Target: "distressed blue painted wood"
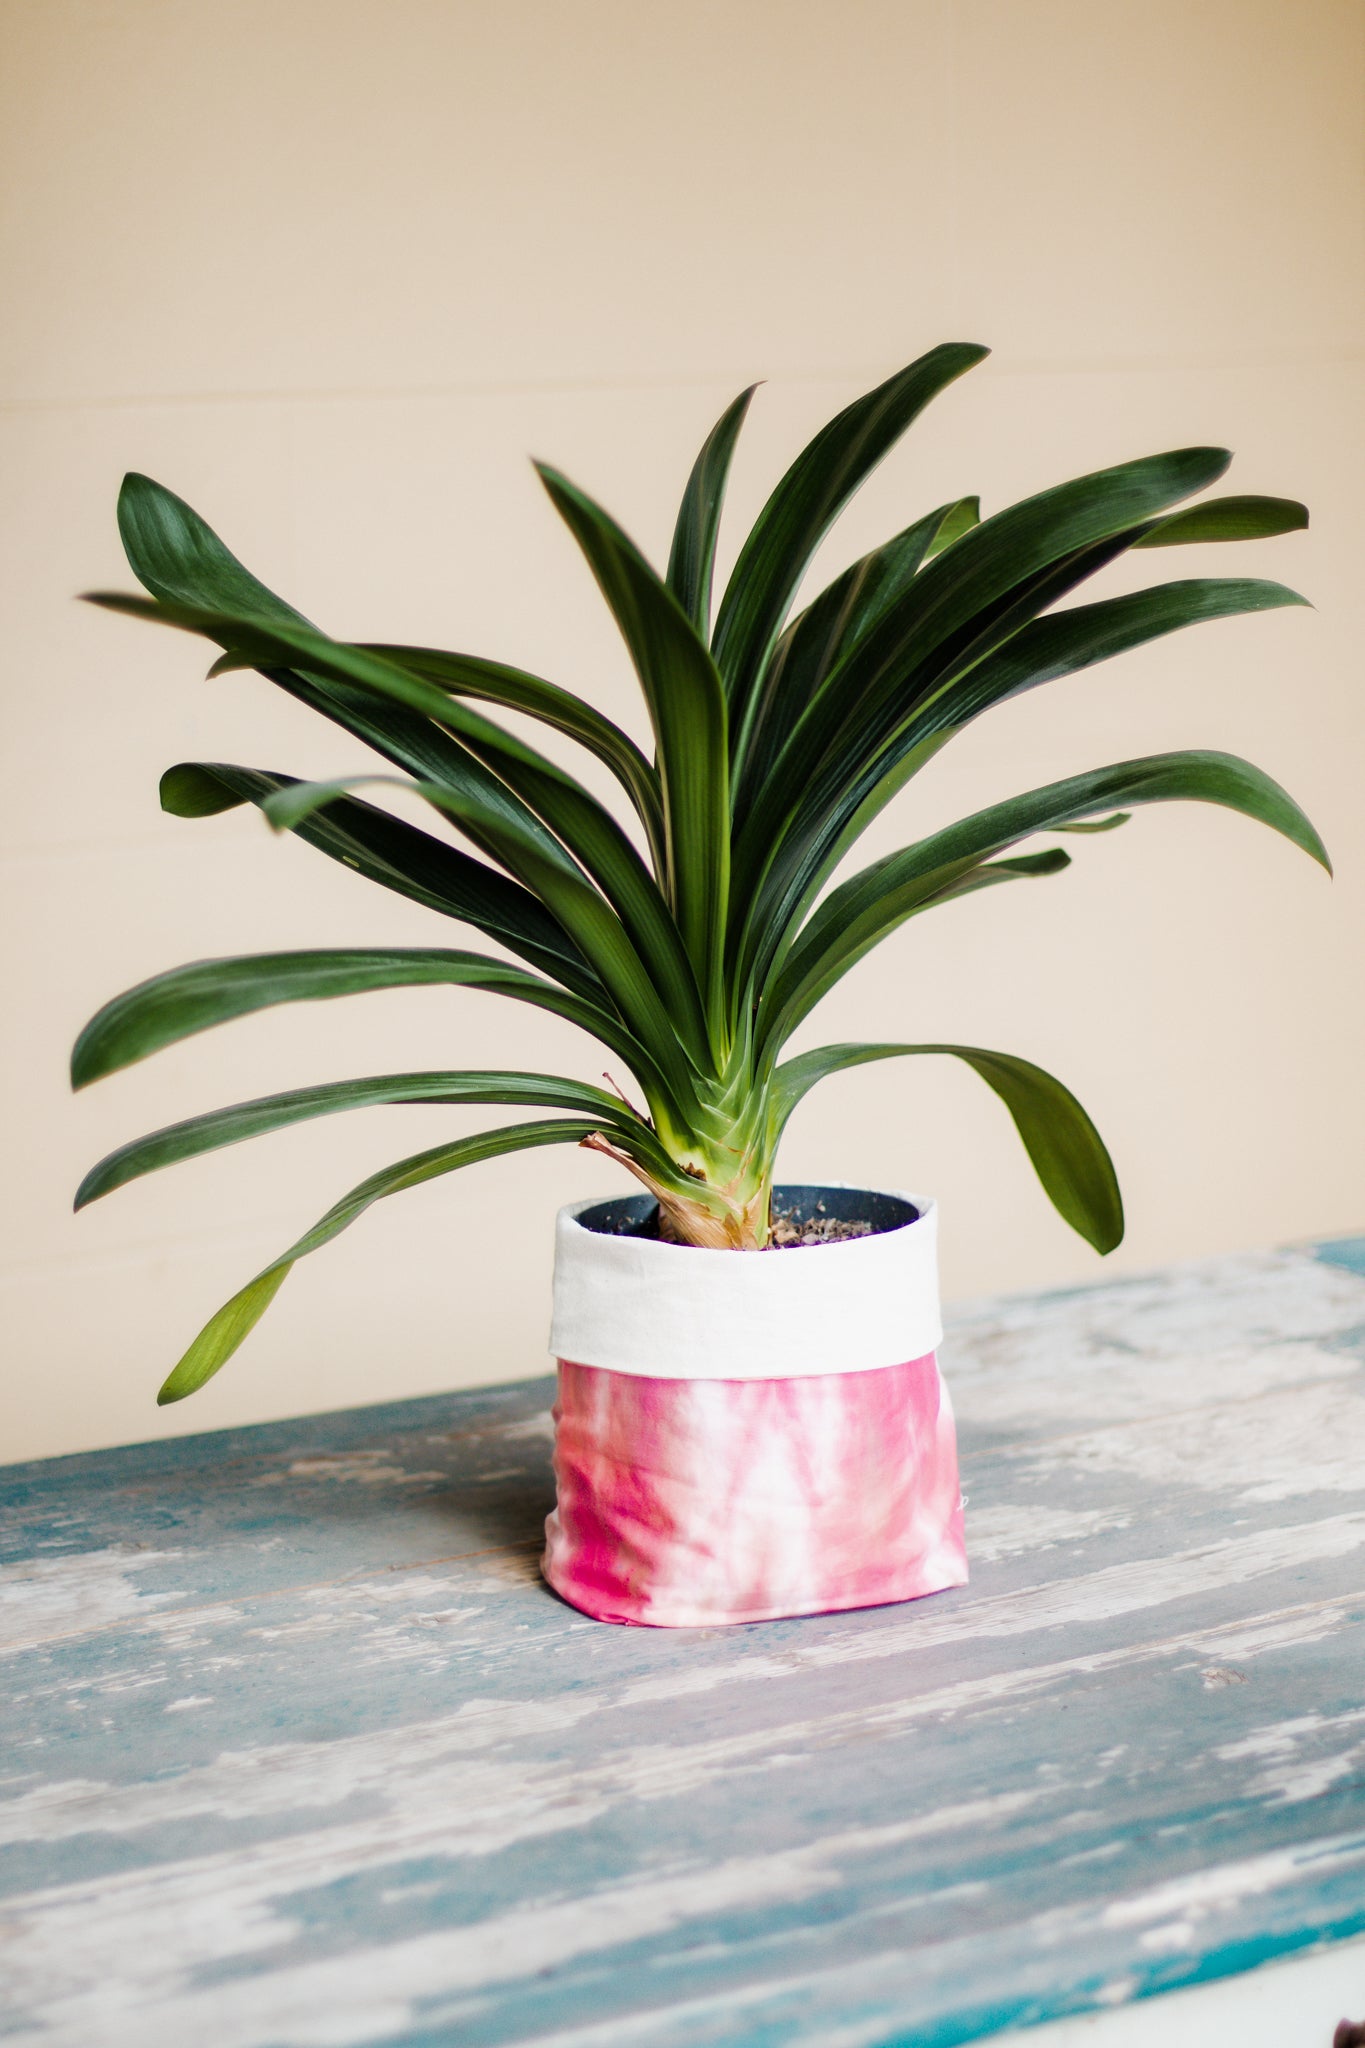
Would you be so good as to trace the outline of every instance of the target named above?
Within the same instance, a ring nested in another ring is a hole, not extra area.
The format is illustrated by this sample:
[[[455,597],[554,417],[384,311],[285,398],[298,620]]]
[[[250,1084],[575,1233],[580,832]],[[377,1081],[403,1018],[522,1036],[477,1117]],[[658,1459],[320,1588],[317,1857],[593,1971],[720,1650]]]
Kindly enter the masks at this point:
[[[956,1315],[943,1356],[959,1409],[974,1577],[969,1589],[908,1606],[723,1631],[639,1632],[587,1623],[540,1585],[535,1562],[550,1490],[547,1380],[4,1470],[0,1966],[6,2048],[470,2048],[531,2041],[581,2048],[727,2043],[947,2044],[1233,1972],[1365,1930],[1365,1240],[1207,1263],[1088,1290],[981,1305]]]

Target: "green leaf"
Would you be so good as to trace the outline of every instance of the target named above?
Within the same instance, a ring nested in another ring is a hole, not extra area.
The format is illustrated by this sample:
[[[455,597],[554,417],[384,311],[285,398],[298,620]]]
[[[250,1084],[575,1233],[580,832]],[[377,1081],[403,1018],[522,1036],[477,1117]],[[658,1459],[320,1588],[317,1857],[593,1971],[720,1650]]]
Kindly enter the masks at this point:
[[[452,918],[474,926],[590,1001],[603,997],[602,986],[561,925],[530,890],[466,854],[359,799],[337,796],[323,810],[292,827],[298,837],[362,876]],[[295,786],[296,778],[225,763],[182,763],[167,771],[160,784],[163,807],[176,815],[197,817],[247,801],[260,806],[276,791]],[[230,800],[214,803],[213,784]]]
[[[734,446],[757,385],[750,386],[731,403],[705,441],[691,472],[677,518],[667,575],[667,583],[703,640],[709,639],[712,579],[721,512]]]
[[[1033,854],[1013,855],[997,860],[962,860],[948,865],[928,879],[913,903],[906,908],[906,917],[952,902],[995,886],[1014,881],[1044,879],[1066,871],[1072,863],[1070,855],[1059,847]],[[840,958],[835,972],[802,1004],[801,1013],[804,1017],[827,990],[889,932],[883,931],[848,958]],[[764,1011],[763,1044],[779,1043],[796,1027],[789,1021],[771,1030],[767,1026],[770,1009]],[[786,991],[785,978],[780,985]]]
[[[230,650],[212,668],[214,675],[240,667],[283,667],[295,659],[327,659],[332,680],[393,693],[389,668],[396,666],[444,692],[505,703],[572,735],[606,763],[624,784],[652,836],[660,827],[660,807],[655,776],[644,756],[612,722],[569,692],[502,664],[428,649],[372,647],[353,651],[379,657],[380,665],[347,670],[339,679],[331,657],[339,645],[313,633],[306,620],[252,576],[189,505],[143,476],[127,477],[120,497],[119,518],[129,562],[145,586],[163,601],[163,620],[212,634],[216,625]],[[448,743],[432,759],[434,735],[427,736],[424,761],[400,757],[400,764],[414,771],[449,775],[454,764]],[[303,630],[303,637],[284,642],[252,636],[249,652],[239,645],[241,625],[264,622]],[[416,706],[431,718],[447,708],[430,692]],[[411,727],[403,735],[412,748]]]
[[[575,865],[561,859],[547,860],[534,839],[438,784],[400,783],[467,828],[472,824],[494,853],[550,911],[588,961],[633,1033],[643,1042],[684,1100],[693,1079],[688,1057],[705,1058],[705,1038],[695,1048],[688,1032],[692,1019],[684,1007],[670,1009],[627,928],[608,901]],[[348,787],[364,782],[398,782],[398,778],[370,774],[326,782],[290,784],[261,805],[277,828],[299,830],[311,813],[328,810]],[[695,986],[675,1000],[677,1004],[690,992],[695,1013]]]
[[[203,960],[154,976],[112,999],[85,1025],[72,1052],[71,1081],[76,1090],[198,1033],[263,1009],[292,1002],[327,1000],[389,988],[428,985],[463,986],[508,995],[565,1018],[621,1053],[633,1069],[643,1053],[612,1014],[511,964],[473,952],[439,949],[358,948],[269,953]]]
[[[479,847],[527,881],[515,849],[534,853],[538,870],[550,865],[576,877],[584,870],[612,905],[675,1020],[676,1032],[697,1060],[707,1058],[706,1026],[697,979],[677,924],[652,874],[611,813],[573,778],[497,727],[462,715],[465,744],[484,774],[482,783],[467,775],[457,781],[446,775],[416,784],[421,794],[455,818]]]
[[[557,842],[508,783],[521,772],[578,791],[573,779],[492,722],[454,702],[446,693],[388,662],[300,626],[113,593],[89,593],[86,600],[105,608],[206,637],[243,654],[250,663],[301,696],[309,680],[353,693],[357,688],[422,713],[459,739],[461,746],[444,745],[436,763],[441,779],[540,837],[543,851],[553,858]],[[288,672],[296,660],[309,672],[307,680]],[[488,760],[497,762],[497,773],[489,772]],[[433,727],[428,729],[433,740],[442,737]]]
[[[895,764],[884,752],[924,700],[970,671],[1085,576],[1127,548],[1148,519],[1221,475],[1230,458],[1224,449],[1187,449],[1130,463],[1069,482],[1005,510],[974,527],[923,570],[830,674],[788,740],[743,826],[734,855],[732,951],[741,964],[765,974],[772,953],[837,860],[843,831],[864,809],[880,774]]]
[[[1048,878],[1065,871],[1072,864],[1070,855],[1061,848],[1054,848],[1034,854],[1016,855],[999,860],[983,862],[970,867],[956,879],[947,883],[920,907],[926,908],[975,893],[984,888],[1015,880]]]
[[[209,614],[222,621],[238,618],[313,631],[304,618],[253,577],[190,506],[147,478],[130,474],[120,495],[119,520],[129,561],[139,579],[165,605],[199,612],[199,630],[210,630]],[[634,744],[602,714],[567,691],[503,664],[431,649],[374,647],[354,650],[399,667],[445,692],[497,702],[523,711],[567,733],[585,745],[619,777],[651,833],[659,829],[660,808],[654,772]],[[287,644],[254,642],[250,653],[233,644],[211,671],[213,675],[271,660],[281,667],[280,654],[301,658],[338,646],[320,636]],[[375,689],[378,672],[370,668],[348,679]],[[430,695],[419,706],[433,717],[443,707]],[[430,773],[434,764],[403,760],[400,765]]]
[[[762,788],[789,734],[832,670],[865,635],[871,626],[907,588],[934,552],[945,529],[954,539],[978,521],[980,501],[966,498],[939,508],[852,564],[786,627],[773,652],[755,694],[750,734],[735,802],[735,818],[741,826],[755,791]]]
[[[654,849],[662,849],[663,819],[656,772],[634,742],[614,723],[571,692],[503,664],[440,650],[367,642],[360,649],[409,671],[453,695],[493,702],[522,712],[574,738],[607,766],[627,792]]]
[[[1132,544],[1138,549],[1190,543],[1224,542],[1272,536],[1307,528],[1310,519],[1307,507],[1297,501],[1263,496],[1231,495],[1197,505],[1156,523],[1152,529]]]
[[[960,881],[981,859],[996,855],[1021,839],[1113,809],[1174,800],[1198,800],[1236,810],[1277,830],[1331,871],[1326,851],[1310,821],[1289,795],[1259,769],[1231,755],[1209,752],[1177,752],[1117,764],[1034,790],[978,813],[869,866],[833,891],[812,917],[765,998],[762,1037],[766,1044],[780,1044],[827,990],[863,956],[908,917]]]
[[[240,788],[228,785],[216,764],[181,762],[164,771],[159,781],[159,801],[163,812],[185,819],[197,819],[221,814],[241,807],[250,799]],[[262,779],[272,785],[287,783],[291,778],[263,775]],[[232,770],[234,774],[248,775],[253,772]],[[221,764],[225,770],[231,764]]]
[[[1102,834],[1115,829],[1130,821],[1131,812],[1121,811],[1103,818],[1059,825],[1053,828],[1060,833],[1083,835]]]
[[[1082,670],[1191,625],[1305,604],[1304,598],[1284,585],[1263,579],[1187,579],[1054,613],[1024,625],[997,651],[926,698],[898,738],[898,745],[915,744],[930,730],[959,729],[981,711],[1024,691]]]
[[[173,1124],[119,1147],[99,1162],[84,1178],[73,1203],[76,1210],[142,1176],[187,1159],[314,1118],[356,1108],[404,1104],[494,1104],[548,1108],[590,1115],[606,1130],[626,1134],[637,1149],[659,1160],[667,1172],[673,1166],[650,1130],[621,1100],[598,1088],[562,1077],[531,1073],[487,1072],[429,1072],[381,1076],[307,1087],[244,1102]]]
[[[184,1399],[204,1385],[233,1355],[264,1314],[292,1269],[292,1261],[284,1260],[265,1270],[230,1299],[201,1331],[161,1387],[156,1400],[160,1407]]]
[[[990,353],[976,344],[945,344],[931,351],[843,410],[810,442],[774,489],[743,547],[720,607],[713,647],[730,703],[735,765],[740,766],[750,730],[753,705],[767,660],[815,551],[848,500],[923,409],[943,389]]]
[[[401,702],[415,688],[455,730],[463,744],[459,757],[442,760],[438,780],[421,784],[422,793],[455,817],[480,849],[527,879],[507,848],[534,849],[538,871],[556,866],[576,877],[579,863],[611,902],[676,1021],[676,1031],[696,1059],[707,1057],[706,1025],[694,969],[673,916],[652,876],[611,814],[572,777],[514,737],[383,658],[291,628],[283,637],[248,621],[181,612],[170,620],[227,640],[238,631],[250,645],[253,656],[287,659],[292,650],[329,679],[396,692]],[[298,820],[317,807],[316,796],[296,810],[278,809],[279,819]]]
[[[143,600],[96,593],[90,601],[206,635],[272,666],[298,658],[311,673],[389,695],[453,728],[471,755],[461,784],[447,788],[440,801],[476,842],[550,902],[540,884],[530,883],[521,853],[510,859],[508,848],[533,850],[538,874],[559,865],[571,879],[577,872],[558,846],[560,838],[615,903],[661,992],[649,994],[656,1012],[671,1004],[677,1031],[695,1057],[705,1057],[705,1024],[680,889],[677,925],[657,887],[612,816],[568,774],[496,725],[451,700],[447,694],[387,660],[291,625],[276,625],[179,606],[147,606]],[[658,678],[669,707],[665,723],[676,729],[675,770],[661,751],[667,833],[681,872],[721,871],[705,934],[718,964],[722,945],[727,834],[706,831],[725,815],[724,741],[718,684],[705,651],[654,573],[637,557],[645,624],[663,622]],[[704,775],[714,769],[699,728],[678,722],[686,709],[688,675],[668,667],[670,647],[696,656],[715,693],[721,776],[719,787],[707,786]],[[562,877],[550,892],[558,901],[578,900]],[[675,622],[682,635],[672,644],[667,629]],[[557,838],[540,831],[542,818]],[[703,913],[693,901],[693,924]]]
[[[271,666],[242,657],[233,666],[251,666],[292,697],[365,742],[388,761],[414,775],[475,794],[539,832],[543,830],[533,811],[488,769],[471,748],[431,718],[369,690],[291,668]],[[553,851],[554,835],[546,828],[542,835],[546,851]]]
[[[729,877],[729,781],[723,693],[711,656],[675,598],[621,529],[589,498],[555,470],[536,465],[548,493],[580,545],[627,644],[646,699],[656,739],[664,805],[668,858],[667,893],[714,1025],[721,1012],[721,977]]]
[[[559,867],[578,881],[581,871],[591,879],[614,910],[659,999],[673,1019],[673,1033],[698,1063],[708,1064],[707,1026],[698,981],[678,924],[653,875],[610,813],[572,780],[543,772],[536,766],[505,762],[488,756],[558,838],[549,849],[516,818],[496,817],[486,824],[484,802],[478,793],[453,792],[442,782],[423,781],[412,786],[450,816],[548,903],[563,924],[568,901],[578,902],[578,892],[556,877],[550,896],[539,876]],[[572,863],[563,860],[560,843],[572,857]]]
[[[696,979],[673,918],[646,866],[610,814],[572,783],[520,768],[516,780],[541,817],[560,834],[548,844],[513,813],[491,818],[478,789],[460,791],[442,782],[416,781],[373,773],[291,785],[265,800],[261,808],[278,829],[290,829],[355,786],[386,782],[417,794],[460,824],[476,843],[525,882],[559,869],[549,893],[571,920],[582,900],[581,885],[586,873],[615,911],[630,942],[674,1021],[674,1032],[698,1062],[708,1061],[706,1026]],[[531,885],[548,902],[543,881]],[[525,864],[534,855],[534,871]]]
[[[1124,1235],[1122,1200],[1112,1162],[1096,1128],[1078,1100],[1054,1076],[1016,1056],[955,1044],[887,1044],[830,1045],[799,1055],[778,1068],[774,1080],[778,1114],[783,1125],[805,1092],[829,1075],[871,1061],[906,1055],[951,1055],[969,1064],[1005,1103],[1044,1188],[1058,1213],[1102,1255],[1115,1248]]]
[[[958,499],[949,507],[926,551],[925,561],[932,560],[980,522],[980,498],[973,495]]]
[[[556,1143],[580,1143],[597,1130],[596,1122],[576,1120],[515,1125],[479,1134],[414,1155],[367,1178],[327,1212],[316,1225],[226,1303],[200,1332],[164,1383],[157,1397],[161,1406],[192,1394],[220,1369],[260,1319],[295,1263],[338,1235],[376,1201],[443,1174],[509,1152]]]
[[[255,578],[188,504],[146,476],[131,472],[124,478],[118,502],[118,524],[128,562],[143,585],[159,599],[307,625],[301,615]]]
[[[838,839],[826,844],[807,870],[818,882],[915,772],[963,727],[992,706],[1055,679],[1075,673],[1176,630],[1220,618],[1301,604],[1303,600],[1282,585],[1257,579],[1191,579],[1052,614],[1023,626],[996,652],[922,696],[917,709],[882,753],[850,784],[845,803],[859,802]],[[1059,829],[1090,832],[1110,827],[1088,823]]]
[[[251,615],[176,601],[148,600],[124,592],[86,592],[84,600],[102,608],[205,637],[243,660],[236,664],[266,670],[295,668],[330,682],[371,692],[426,715],[468,744],[477,741],[496,746],[508,755],[566,777],[542,756],[481,715],[467,710],[447,692],[398,664],[286,619],[263,619]]]

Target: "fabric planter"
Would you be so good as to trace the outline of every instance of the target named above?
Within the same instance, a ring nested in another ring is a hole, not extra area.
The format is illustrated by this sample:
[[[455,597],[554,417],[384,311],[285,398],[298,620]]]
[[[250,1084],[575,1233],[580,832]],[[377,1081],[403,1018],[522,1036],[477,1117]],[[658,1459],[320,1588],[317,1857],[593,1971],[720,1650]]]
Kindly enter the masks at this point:
[[[902,1601],[967,1582],[953,1412],[935,1357],[941,1335],[936,1268],[935,1205],[906,1195],[833,1188],[778,1188],[779,1207],[865,1218],[874,1235],[765,1253],[720,1252],[668,1244],[644,1233],[654,1208],[648,1196],[570,1206],[558,1216],[552,1342],[559,1374],[554,1465],[558,1490],[541,1567],[549,1584],[579,1610],[604,1621],[683,1627],[754,1621]]]

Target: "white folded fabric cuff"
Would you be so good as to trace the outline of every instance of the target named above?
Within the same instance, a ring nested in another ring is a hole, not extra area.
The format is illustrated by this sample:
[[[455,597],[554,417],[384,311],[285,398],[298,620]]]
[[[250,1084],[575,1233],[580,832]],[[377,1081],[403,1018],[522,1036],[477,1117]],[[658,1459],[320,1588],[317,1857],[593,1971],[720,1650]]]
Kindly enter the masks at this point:
[[[936,1260],[937,1210],[931,1199],[893,1194],[916,1212],[911,1221],[861,1238],[755,1253],[710,1250],[588,1229],[578,1218],[603,1205],[598,1199],[562,1208],[557,1220],[551,1352],[558,1359],[643,1377],[674,1379],[766,1380],[867,1371],[904,1363],[936,1350],[942,1335]]]

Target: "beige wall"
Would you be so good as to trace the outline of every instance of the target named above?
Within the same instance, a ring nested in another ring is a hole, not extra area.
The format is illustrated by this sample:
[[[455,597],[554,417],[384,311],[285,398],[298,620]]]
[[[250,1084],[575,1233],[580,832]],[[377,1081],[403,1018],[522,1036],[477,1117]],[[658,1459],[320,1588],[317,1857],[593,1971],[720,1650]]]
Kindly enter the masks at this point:
[[[818,1034],[958,1037],[1035,1056],[1073,1084],[1109,1136],[1129,1200],[1130,1236],[1107,1270],[1362,1225],[1362,621],[1363,7],[1349,0],[735,0],[682,7],[618,0],[8,0],[3,8],[4,808],[3,1456],[34,1455],[540,1371],[554,1207],[617,1182],[604,1163],[571,1152],[502,1162],[395,1200],[295,1275],[257,1336],[203,1396],[159,1414],[154,1388],[202,1317],[364,1171],[477,1120],[471,1112],[382,1111],[308,1127],[144,1181],[73,1221],[68,1199],[83,1166],[128,1135],[229,1099],[353,1073],[491,1062],[595,1072],[601,1061],[572,1031],[474,994],[397,993],[255,1019],[179,1048],[72,1101],[63,1076],[71,1036],[98,1002],[149,973],[199,955],[332,942],[445,942],[449,932],[242,814],[190,826],[157,813],[159,769],[195,754],[320,775],[347,767],[355,751],[254,677],[205,684],[196,646],[75,607],[76,589],[126,582],[112,517],[120,472],[142,467],[192,499],[266,578],[340,634],[434,640],[503,656],[588,691],[638,725],[622,652],[524,457],[554,457],[659,553],[694,445],[736,387],[766,376],[734,481],[732,537],[803,436],[866,383],[945,337],[989,341],[994,359],[941,400],[844,521],[826,568],[944,496],[978,488],[989,507],[1089,467],[1197,439],[1234,447],[1237,487],[1306,496],[1312,534],[1239,550],[1236,567],[1294,581],[1318,608],[1207,627],[1006,708],[956,744],[877,833],[876,847],[1037,781],[1160,747],[1213,744],[1250,754],[1305,801],[1339,860],[1335,888],[1286,844],[1223,812],[1162,810],[1079,852],[1064,881],[972,901],[901,935],[830,1000]],[[1041,1198],[1001,1109],[970,1075],[924,1063],[832,1082],[792,1129],[788,1171],[938,1190],[950,1292],[1088,1281],[1103,1270]],[[1212,549],[1163,574],[1226,571]]]

